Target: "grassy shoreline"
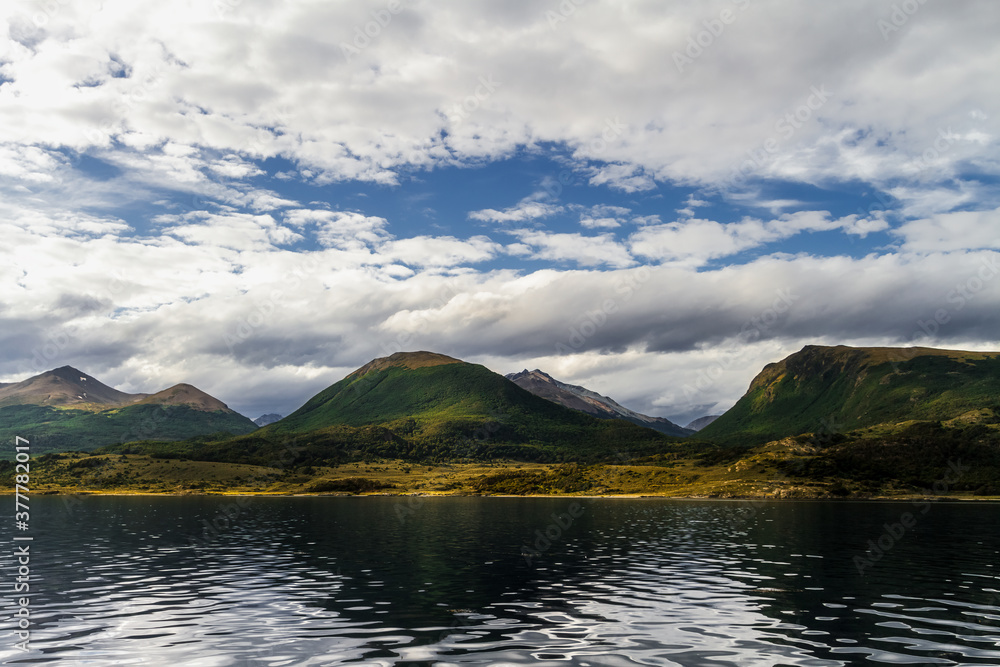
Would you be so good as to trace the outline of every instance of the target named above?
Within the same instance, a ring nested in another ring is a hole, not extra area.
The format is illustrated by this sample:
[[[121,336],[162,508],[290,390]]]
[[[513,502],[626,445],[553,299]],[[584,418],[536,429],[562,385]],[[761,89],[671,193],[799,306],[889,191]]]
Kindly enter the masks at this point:
[[[812,496],[803,495],[792,497],[762,496],[728,496],[672,495],[668,493],[614,494],[597,495],[582,493],[548,494],[418,493],[301,493],[279,492],[215,491],[208,492],[186,491],[164,492],[130,491],[109,491],[72,488],[71,489],[34,491],[29,495],[40,496],[183,497],[250,497],[283,498],[350,497],[359,498],[451,498],[464,497],[487,498],[541,498],[682,500],[732,502],[753,502],[776,501],[787,502],[810,501],[859,502],[902,502],[931,500],[935,502],[1000,502],[1000,496],[977,496],[970,494],[954,494],[946,496],[906,494],[895,496],[856,496],[838,497],[818,495]],[[13,491],[3,490],[0,495],[13,495]]]
[[[328,496],[510,497],[659,498],[741,500],[827,499],[904,501],[931,498],[938,500],[997,500],[1000,496],[951,487],[912,487],[891,479],[878,484],[836,477],[810,478],[786,474],[788,458],[764,456],[712,464],[696,458],[592,465],[527,463],[518,461],[421,463],[393,460],[376,460],[329,466],[270,467],[177,458],[167,459],[141,454],[112,454],[90,455],[80,453],[41,457],[31,462],[30,495],[209,496],[259,496],[263,497]],[[13,478],[0,488],[0,493],[14,493]]]

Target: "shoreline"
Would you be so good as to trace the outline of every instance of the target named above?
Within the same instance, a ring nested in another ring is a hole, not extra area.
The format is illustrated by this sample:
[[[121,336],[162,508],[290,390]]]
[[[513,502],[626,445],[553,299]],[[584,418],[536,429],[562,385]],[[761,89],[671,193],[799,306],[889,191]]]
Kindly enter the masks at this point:
[[[1000,502],[1000,496],[932,495],[865,496],[847,497],[813,496],[784,497],[772,496],[734,496],[726,497],[695,495],[637,494],[608,494],[604,495],[582,494],[515,494],[431,493],[321,493],[253,492],[240,491],[228,492],[153,492],[133,491],[49,490],[32,490],[31,497],[47,496],[134,497],[216,497],[221,498],[238,497],[285,498],[454,498],[532,498],[602,500],[606,499],[641,500],[666,500],[744,502],[788,502],[813,501],[836,502],[902,502],[923,501],[964,503],[969,502]],[[2,490],[1,495],[13,495],[14,491]]]

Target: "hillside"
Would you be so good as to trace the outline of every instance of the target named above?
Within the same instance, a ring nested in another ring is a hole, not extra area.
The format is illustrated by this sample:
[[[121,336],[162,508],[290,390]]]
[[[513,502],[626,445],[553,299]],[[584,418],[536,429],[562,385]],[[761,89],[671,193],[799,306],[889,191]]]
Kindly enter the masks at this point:
[[[184,405],[200,411],[209,412],[224,412],[229,410],[226,404],[191,385],[183,383],[174,386],[143,399],[135,404],[172,405]]]
[[[658,433],[621,420],[602,420],[542,399],[482,366],[427,352],[397,353],[371,362],[316,395],[290,415],[244,438],[180,443],[167,447],[154,443],[127,447],[129,452],[185,456],[205,460],[260,464],[288,444],[295,446],[299,460],[332,464],[376,456],[409,460],[506,459],[541,461],[627,459],[671,450],[677,441]]]
[[[624,419],[638,425],[653,429],[672,436],[683,437],[689,435],[694,431],[682,427],[664,418],[648,416],[631,410],[622,406],[612,399],[581,386],[568,384],[557,380],[540,370],[529,371],[526,369],[518,373],[509,374],[505,377],[531,393],[569,408],[577,410],[602,419]]]
[[[75,368],[67,366],[0,388],[0,439],[13,439],[16,435],[30,440],[34,452],[79,450],[88,451],[107,445],[141,439],[179,440],[216,433],[245,434],[257,429],[251,420],[229,409],[224,403],[188,384],[180,384],[155,394],[130,394],[113,389]]]
[[[93,411],[132,404],[147,397],[147,394],[130,394],[116,390],[102,383],[96,379],[69,366],[64,366],[27,379],[21,382],[0,386],[0,406],[17,405],[59,406]]]
[[[748,391],[730,410],[699,432],[699,437],[726,443],[753,445],[803,433],[844,432],[885,424],[891,425],[914,420],[935,422],[957,418],[971,411],[993,407],[1000,403],[1000,353],[965,352],[927,348],[867,348],[808,346],[779,362],[767,365],[752,382]]]

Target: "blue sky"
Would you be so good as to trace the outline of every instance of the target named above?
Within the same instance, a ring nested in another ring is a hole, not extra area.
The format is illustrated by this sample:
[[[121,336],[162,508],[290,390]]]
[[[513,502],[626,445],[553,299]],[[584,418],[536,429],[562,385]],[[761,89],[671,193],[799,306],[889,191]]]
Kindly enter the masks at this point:
[[[767,219],[802,210],[827,212],[833,218],[855,215],[863,218],[887,209],[886,217],[893,217],[894,197],[856,183],[805,184],[788,181],[746,178],[742,192],[721,193],[651,180],[640,189],[627,191],[605,184],[591,185],[588,165],[575,164],[565,147],[546,146],[536,150],[522,150],[492,162],[475,165],[398,169],[394,183],[348,182],[319,183],[294,176],[296,164],[283,156],[245,162],[259,173],[240,182],[284,200],[307,203],[311,207],[384,218],[386,232],[401,239],[419,236],[491,236],[501,243],[517,242],[519,230],[609,238],[621,243],[643,228],[698,218],[729,225],[747,219]],[[704,271],[731,263],[745,263],[774,251],[860,257],[895,243],[885,222],[856,235],[824,230],[809,230],[703,264]],[[148,199],[124,203],[115,214],[130,226],[125,235],[143,237],[157,234],[159,216],[201,212],[236,211],[251,215],[259,211],[240,202],[163,188]],[[473,264],[484,270],[509,269],[528,272],[536,269],[622,266],[614,254],[583,257],[569,253],[564,256],[546,257],[528,253],[500,253]],[[75,170],[87,180],[107,182],[121,177],[121,170],[110,163],[86,154],[68,154]],[[509,212],[533,203],[545,206],[544,211],[518,220],[503,220],[482,211]],[[323,249],[315,237],[305,236],[285,246],[298,251],[313,252]],[[97,214],[107,212],[104,206],[83,208]],[[643,262],[641,255],[630,264]]]
[[[1000,57],[994,29],[1000,9],[992,2],[914,3],[908,13],[886,0],[803,5],[769,0],[715,0],[691,6],[620,0],[402,2],[390,12],[386,2],[81,2],[10,5],[0,11],[8,40],[0,46],[0,271],[0,381],[13,381],[68,363],[127,391],[156,391],[177,382],[191,382],[246,414],[286,413],[371,358],[402,349],[429,349],[487,365],[500,373],[536,368],[613,397],[630,408],[683,422],[730,407],[761,367],[809,344],[910,345],[999,350],[1000,282],[992,279],[1000,245],[1000,92],[991,85]]]

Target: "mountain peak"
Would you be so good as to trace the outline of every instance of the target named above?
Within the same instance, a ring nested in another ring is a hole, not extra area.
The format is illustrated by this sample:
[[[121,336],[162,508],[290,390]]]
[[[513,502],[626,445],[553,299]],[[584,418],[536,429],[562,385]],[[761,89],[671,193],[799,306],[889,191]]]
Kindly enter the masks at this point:
[[[689,435],[689,431],[663,418],[653,417],[636,412],[622,406],[612,399],[580,386],[567,384],[558,380],[538,369],[531,371],[525,370],[521,372],[509,374],[505,377],[527,391],[565,407],[583,412],[599,418],[608,419],[624,419],[648,428],[652,428],[668,435],[680,436]]]
[[[539,369],[532,370],[524,369],[522,371],[505,375],[506,378],[514,382],[534,380],[557,385],[560,383],[551,376]]]
[[[414,352],[396,352],[387,357],[377,358],[371,361],[352,373],[347,377],[360,377],[374,371],[384,370],[388,368],[397,367],[411,370],[421,368],[459,363],[464,363],[459,360],[445,355],[426,351],[416,351]]]
[[[93,377],[71,366],[66,365],[43,373],[20,382],[0,387],[0,405],[31,404],[53,406],[69,406],[92,410],[131,404],[145,397],[145,394],[132,395],[117,390],[102,383]]]
[[[275,413],[267,413],[263,415],[252,421],[259,427],[266,426],[276,422],[282,419],[282,415]]]
[[[186,383],[181,383],[143,399],[138,403],[145,404],[172,405],[185,405],[202,411],[209,412],[229,411],[228,405],[195,387]]]
[[[84,375],[80,370],[68,365],[67,365],[48,371],[43,374],[53,374],[60,375],[69,374]]]

